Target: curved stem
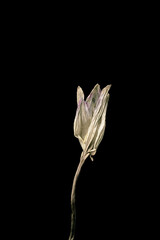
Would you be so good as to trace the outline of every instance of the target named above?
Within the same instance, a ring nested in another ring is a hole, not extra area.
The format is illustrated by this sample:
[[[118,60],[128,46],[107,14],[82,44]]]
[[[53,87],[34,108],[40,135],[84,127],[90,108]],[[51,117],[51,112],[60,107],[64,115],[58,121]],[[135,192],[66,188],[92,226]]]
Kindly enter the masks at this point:
[[[76,220],[76,212],[75,197],[75,193],[77,180],[79,176],[82,166],[84,163],[89,154],[86,155],[82,152],[79,164],[76,171],[73,181],[71,196],[71,226],[69,240],[74,240],[75,236],[75,232]]]

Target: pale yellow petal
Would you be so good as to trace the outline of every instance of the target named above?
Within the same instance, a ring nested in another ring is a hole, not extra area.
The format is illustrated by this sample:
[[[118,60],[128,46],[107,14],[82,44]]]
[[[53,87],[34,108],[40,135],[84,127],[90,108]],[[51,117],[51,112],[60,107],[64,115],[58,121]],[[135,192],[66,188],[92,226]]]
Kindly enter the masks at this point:
[[[102,115],[102,116],[99,121],[99,125],[97,130],[96,137],[94,140],[94,148],[97,149],[99,145],[103,138],[105,130],[106,122],[106,115],[107,109],[109,98],[109,93],[106,100],[106,105],[104,109],[104,111]]]
[[[79,86],[78,85],[77,92],[77,104],[78,106],[83,99],[84,101],[84,94],[82,88]]]

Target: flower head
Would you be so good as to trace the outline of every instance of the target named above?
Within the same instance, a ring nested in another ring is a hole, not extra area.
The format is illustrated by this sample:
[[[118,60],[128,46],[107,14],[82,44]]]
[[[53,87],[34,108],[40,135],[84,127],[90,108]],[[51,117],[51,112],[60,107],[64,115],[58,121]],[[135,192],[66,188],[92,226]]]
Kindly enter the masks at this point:
[[[87,157],[89,154],[92,160],[93,160],[92,156],[96,154],[97,149],[103,137],[105,129],[105,125],[106,114],[109,98],[109,94],[108,92],[111,86],[112,85],[107,85],[106,87],[101,90],[99,84],[96,84],[95,86],[87,98],[85,102],[84,98],[84,94],[82,88],[78,86],[77,91],[77,109],[75,118],[74,123],[74,136],[78,138],[84,153]]]

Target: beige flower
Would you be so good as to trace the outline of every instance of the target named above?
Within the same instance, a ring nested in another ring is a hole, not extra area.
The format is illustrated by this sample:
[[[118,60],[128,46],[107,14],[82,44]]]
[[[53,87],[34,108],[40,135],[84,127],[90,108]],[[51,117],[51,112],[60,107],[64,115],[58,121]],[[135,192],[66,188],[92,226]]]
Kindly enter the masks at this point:
[[[109,94],[108,92],[111,86],[112,85],[107,85],[106,87],[101,90],[100,89],[100,85],[98,84],[97,83],[87,98],[85,102],[84,98],[84,94],[82,88],[78,86],[77,91],[77,109],[75,118],[74,123],[74,136],[78,138],[81,146],[82,147],[84,156],[86,156],[90,155],[91,159],[93,160],[92,156],[96,154],[97,149],[103,137],[105,129],[106,121],[106,114],[109,98]]]

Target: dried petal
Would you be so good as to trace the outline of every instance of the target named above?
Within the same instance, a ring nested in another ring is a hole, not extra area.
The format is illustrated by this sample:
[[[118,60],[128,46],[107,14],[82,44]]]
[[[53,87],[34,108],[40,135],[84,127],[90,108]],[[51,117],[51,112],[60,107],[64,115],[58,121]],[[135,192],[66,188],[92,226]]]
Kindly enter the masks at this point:
[[[83,150],[83,152],[86,156],[90,155],[91,159],[92,160],[93,160],[92,156],[96,154],[96,151],[103,137],[106,123],[105,124],[106,114],[109,98],[109,94],[108,92],[111,86],[112,85],[107,85],[101,92],[99,84],[96,84],[90,94],[87,98],[86,103],[84,100],[84,95],[83,91],[79,86],[77,89],[77,102],[78,106],[74,122],[74,134],[79,140],[81,146]]]
[[[77,110],[76,115],[74,122],[74,136],[78,138],[82,147],[83,149],[84,147],[84,139],[87,133],[89,125],[90,125],[91,119],[86,103],[83,99],[80,103],[80,104]]]
[[[81,108],[80,107],[81,117],[81,133],[80,135],[82,139],[84,139],[87,133],[89,125],[90,125],[91,118],[89,112],[85,101],[82,101]]]
[[[99,84],[96,84],[94,88],[93,88],[91,92],[87,98],[86,101],[90,114],[93,115],[94,111],[96,107],[97,101],[99,99],[100,93],[100,88]]]
[[[80,134],[81,130],[81,120],[80,109],[80,105],[77,109],[76,114],[74,121],[74,136],[76,137]]]
[[[97,127],[97,131],[95,140],[94,141],[94,148],[97,149],[99,145],[103,138],[105,130],[106,122],[106,116],[107,108],[109,99],[109,95],[108,93],[106,100],[106,105],[104,109],[103,113],[99,121],[99,127]]]
[[[101,115],[103,111],[105,106],[106,100],[108,94],[109,88],[110,90],[111,85],[107,85],[101,92],[99,99],[98,98],[96,109],[95,109],[93,117],[97,115]],[[97,119],[99,119],[98,117]]]
[[[85,150],[87,151],[93,149],[95,144],[94,143],[94,142],[96,139],[98,133],[98,129],[99,129],[102,123],[101,124],[101,119],[102,115],[105,110],[107,100],[109,93],[108,95],[109,88],[110,90],[110,85],[109,85],[103,89],[100,96],[99,101],[97,104],[96,108],[93,115],[90,126],[89,126],[87,134],[85,138],[86,147]],[[104,118],[107,115],[104,115],[103,120]]]
[[[84,94],[82,88],[79,86],[78,85],[77,92],[77,105],[79,106],[82,100],[84,100]]]

